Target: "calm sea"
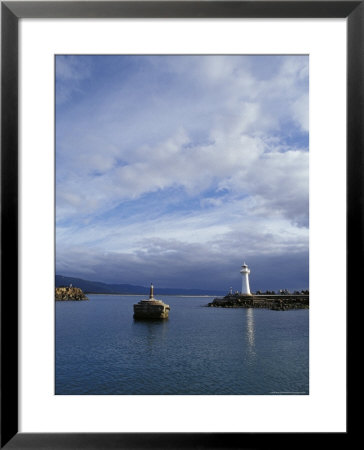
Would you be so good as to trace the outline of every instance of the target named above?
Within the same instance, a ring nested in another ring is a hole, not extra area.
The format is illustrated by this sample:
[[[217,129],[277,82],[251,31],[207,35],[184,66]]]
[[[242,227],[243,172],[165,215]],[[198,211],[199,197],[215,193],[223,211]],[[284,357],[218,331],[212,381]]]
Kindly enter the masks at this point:
[[[170,317],[164,321],[133,321],[133,305],[141,298],[132,296],[104,295],[89,295],[90,301],[68,302],[56,302],[56,394],[68,395],[85,394],[134,394],[138,395],[183,394],[201,394],[206,395],[221,394],[248,395],[267,394],[309,394],[309,310],[275,311],[263,309],[226,309],[205,307],[211,298],[155,296],[171,306]]]

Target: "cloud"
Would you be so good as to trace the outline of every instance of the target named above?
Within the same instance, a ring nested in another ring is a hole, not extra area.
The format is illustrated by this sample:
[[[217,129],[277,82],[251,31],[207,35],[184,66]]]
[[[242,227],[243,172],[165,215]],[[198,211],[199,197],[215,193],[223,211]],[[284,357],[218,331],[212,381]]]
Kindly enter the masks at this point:
[[[309,128],[309,116],[308,109],[309,105],[308,98],[308,94],[304,94],[293,102],[292,107],[293,115],[294,119],[298,122],[301,128],[304,132],[308,132]]]
[[[179,245],[175,242],[170,242],[170,251],[168,251],[168,245],[158,242],[151,242],[148,248],[132,254],[114,253],[116,252],[100,253],[90,249],[74,248],[66,259],[61,259],[57,264],[57,274],[71,274],[77,277],[113,283],[128,283],[147,286],[151,279],[158,287],[179,287],[224,290],[228,291],[230,285],[235,290],[240,290],[241,284],[241,276],[239,272],[242,261],[240,255],[230,255],[226,257],[213,249],[204,247],[200,244],[188,244],[184,243]],[[282,253],[278,256],[269,255],[262,258],[250,257],[249,266],[251,270],[250,280],[252,290],[304,289],[308,288],[308,256],[307,251]],[[75,266],[69,264],[70,259],[77,260],[79,264]],[[160,251],[162,245],[164,252]]]
[[[231,219],[223,222],[221,212],[213,209],[183,217],[178,213],[151,218],[146,217],[132,218],[108,227],[102,222],[98,225],[86,225],[77,231],[73,227],[59,230],[57,241],[57,271],[63,275],[77,272],[77,276],[105,281],[141,283],[145,279],[159,280],[160,286],[186,285],[194,287],[211,285],[218,289],[225,289],[225,283],[236,285],[239,281],[238,269],[244,259],[258,268],[256,274],[259,288],[270,288],[264,280],[268,276],[266,272],[260,272],[259,266],[265,267],[263,262],[275,260],[275,266],[286,266],[286,260],[299,260],[300,255],[307,259],[308,237],[305,229],[295,227],[285,219],[268,221],[264,218],[248,217],[241,218],[236,212],[242,206],[237,203],[233,208],[229,205],[225,207],[224,215]],[[278,287],[307,287],[307,281],[294,286],[294,282],[289,280],[289,274],[298,270],[291,266],[285,275],[283,271],[274,284]],[[307,270],[298,275],[302,281],[307,274]]]
[[[91,64],[89,58],[81,58],[77,56],[67,55],[57,55],[55,67],[56,75],[56,92],[57,104],[58,106],[70,100],[73,94],[80,91],[81,81],[91,76]]]
[[[234,255],[234,265],[247,254],[250,258],[308,254],[308,149],[306,145],[308,133],[308,58],[292,56],[283,57],[197,56],[124,57],[57,57],[56,190],[57,238],[57,266],[69,276],[81,266],[96,279],[98,271],[109,278],[96,261],[102,261],[111,270],[112,261],[127,260],[142,276],[142,259],[152,258],[171,272],[170,259],[172,255],[184,265],[178,272],[181,280],[186,280],[191,266],[198,272],[197,263],[210,267],[209,258],[222,264],[221,254]],[[196,256],[187,259],[188,252]],[[127,276],[133,276],[125,267]]]

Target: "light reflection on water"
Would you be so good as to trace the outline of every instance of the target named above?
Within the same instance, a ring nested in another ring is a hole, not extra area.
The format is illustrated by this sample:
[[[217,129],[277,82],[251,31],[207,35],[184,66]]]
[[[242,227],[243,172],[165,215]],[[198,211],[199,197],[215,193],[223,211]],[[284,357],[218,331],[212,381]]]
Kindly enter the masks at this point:
[[[246,311],[246,334],[248,345],[248,355],[252,358],[256,357],[255,346],[255,340],[254,319],[254,312],[253,308],[248,308]]]

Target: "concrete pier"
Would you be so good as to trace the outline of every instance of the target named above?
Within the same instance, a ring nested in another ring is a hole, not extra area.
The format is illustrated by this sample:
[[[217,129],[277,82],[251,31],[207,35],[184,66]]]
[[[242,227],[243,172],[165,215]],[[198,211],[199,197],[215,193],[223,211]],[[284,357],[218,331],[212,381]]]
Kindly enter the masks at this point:
[[[150,291],[150,295],[148,300],[142,300],[135,304],[134,305],[134,319],[167,319],[169,314],[170,306],[166,304],[162,301],[154,298],[154,287],[151,283]]]

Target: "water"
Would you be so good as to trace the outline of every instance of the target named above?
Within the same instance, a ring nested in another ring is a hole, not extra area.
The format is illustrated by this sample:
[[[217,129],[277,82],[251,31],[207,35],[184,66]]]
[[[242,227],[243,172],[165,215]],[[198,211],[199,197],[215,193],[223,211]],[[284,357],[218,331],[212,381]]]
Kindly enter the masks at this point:
[[[100,394],[107,395],[118,394],[155,395],[170,394],[237,395],[278,394],[308,394],[308,310],[274,311],[263,309],[228,309],[203,307],[212,299],[197,297],[158,297],[171,306],[170,317],[164,321],[133,321],[133,305],[141,298],[132,296],[104,295],[89,295],[90,301],[68,302],[56,302],[56,394]]]

